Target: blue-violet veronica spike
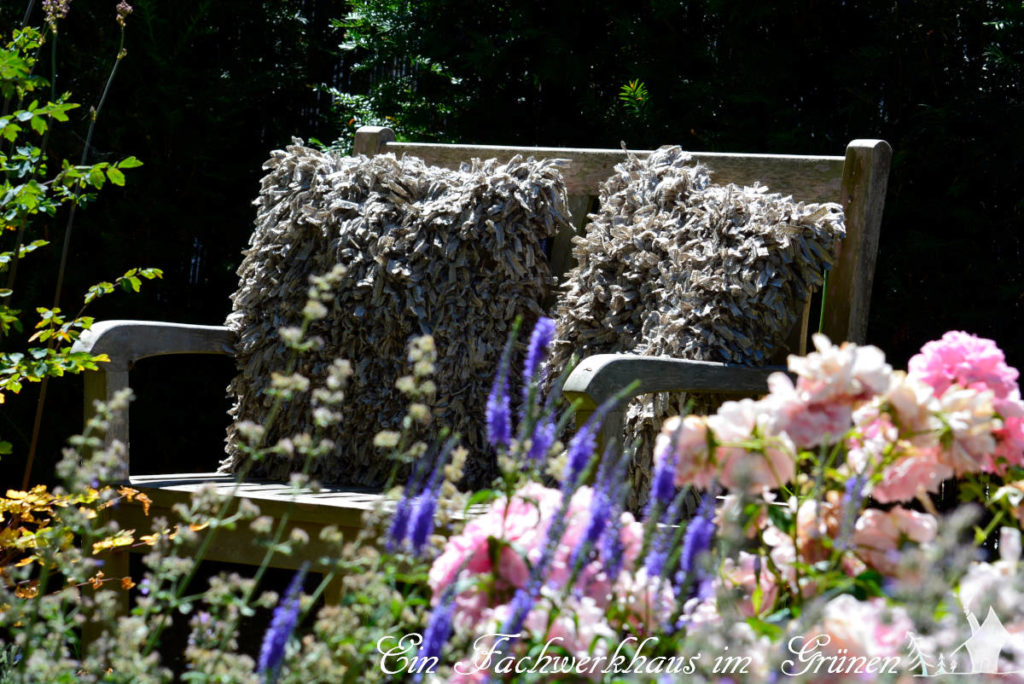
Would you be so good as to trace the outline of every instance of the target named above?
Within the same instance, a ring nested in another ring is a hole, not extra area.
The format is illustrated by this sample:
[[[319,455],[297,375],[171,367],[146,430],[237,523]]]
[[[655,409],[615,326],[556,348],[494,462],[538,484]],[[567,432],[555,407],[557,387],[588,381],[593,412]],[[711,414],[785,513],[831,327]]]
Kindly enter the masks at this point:
[[[618,397],[612,397],[602,403],[583,426],[579,429],[570,441],[568,449],[568,455],[563,486],[563,492],[568,492],[574,489],[580,475],[587,465],[597,445],[596,434],[608,412],[619,402]]]
[[[309,565],[305,562],[294,576],[278,606],[274,611],[270,626],[265,634],[260,653],[258,668],[259,673],[265,675],[268,682],[276,682],[285,654],[287,643],[297,624],[300,605],[299,594]]]
[[[418,553],[425,544],[434,528],[434,515],[441,486],[443,470],[449,455],[458,439],[453,436],[446,443],[436,458],[432,472],[423,490],[416,499],[409,535],[410,543],[414,551]]]
[[[685,534],[680,559],[680,568],[682,572],[689,574],[696,568],[698,558],[710,548],[715,529],[715,525],[713,521],[713,507],[709,505],[710,495],[705,495],[698,514],[688,525]]]
[[[551,343],[555,335],[555,323],[551,318],[540,317],[537,321],[531,335],[528,350],[523,369],[523,412],[527,411],[531,385],[535,382],[537,373]]]
[[[489,443],[496,448],[500,446],[508,446],[511,440],[511,432],[510,401],[507,384],[507,367],[502,363],[496,376],[486,406],[487,432]]]
[[[440,659],[443,647],[450,637],[452,629],[452,618],[454,610],[454,591],[446,590],[432,612],[424,632],[423,640],[417,655],[417,661],[423,663],[432,658]],[[414,681],[421,681],[422,674],[418,673]]]
[[[554,442],[556,425],[551,414],[546,414],[539,419],[535,425],[533,434],[531,438],[531,445],[528,455],[528,459],[532,461],[539,461],[543,460],[551,446]]]
[[[516,591],[510,604],[510,611],[509,616],[499,632],[502,634],[507,634],[518,635],[521,631],[526,618],[532,609],[534,604],[534,599],[530,590],[526,588],[519,588]]]

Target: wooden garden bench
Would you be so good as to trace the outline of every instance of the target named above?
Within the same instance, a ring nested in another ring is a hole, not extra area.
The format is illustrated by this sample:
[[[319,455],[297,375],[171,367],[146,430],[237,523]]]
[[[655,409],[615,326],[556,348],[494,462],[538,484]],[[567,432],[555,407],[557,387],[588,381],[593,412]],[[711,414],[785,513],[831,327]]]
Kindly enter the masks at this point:
[[[765,184],[769,189],[808,202],[840,202],[845,209],[847,234],[834,269],[829,273],[829,305],[822,328],[831,339],[864,342],[881,217],[891,154],[888,143],[878,140],[853,140],[843,156],[694,153],[694,158],[711,168],[714,183]],[[582,231],[601,182],[627,157],[622,150],[512,147],[442,144],[398,143],[389,128],[362,127],[355,136],[355,153],[369,155],[388,153],[418,156],[429,164],[454,167],[472,158],[496,158],[504,162],[516,155],[569,160],[562,170],[568,190],[572,229],[563,230],[552,243],[550,262],[554,274],[562,275],[570,265],[572,231]],[[582,360],[563,387],[568,399],[579,399],[584,416],[635,379],[641,380],[635,394],[664,391],[764,392],[769,370],[705,362],[623,355],[599,355]],[[227,328],[148,321],[109,321],[97,323],[76,343],[76,350],[107,354],[111,361],[85,376],[85,404],[87,416],[93,412],[93,400],[108,400],[119,390],[130,386],[130,372],[135,361],[152,356],[174,354],[233,354],[233,335]],[[259,505],[264,514],[279,517],[288,509],[291,523],[308,531],[312,543],[303,555],[277,556],[275,566],[296,567],[305,559],[320,556],[317,531],[329,523],[350,530],[358,526],[362,512],[381,505],[380,494],[351,488],[326,487],[317,493],[307,492],[294,499],[287,484],[255,481],[242,483],[237,493]],[[133,475],[131,469],[128,415],[111,424],[106,441],[120,440],[126,447],[119,478],[152,498],[152,515],[166,514],[170,507],[209,482],[222,491],[231,491],[235,477],[218,473]],[[221,534],[208,559],[252,564],[261,562],[264,550],[249,543],[248,534]],[[124,528],[147,528],[140,507],[122,504],[116,515]],[[810,306],[808,301],[790,349],[799,353],[805,349]],[[108,576],[128,575],[126,553],[109,560]],[[621,415],[609,416],[606,435],[620,430]],[[211,444],[210,464],[220,460]]]

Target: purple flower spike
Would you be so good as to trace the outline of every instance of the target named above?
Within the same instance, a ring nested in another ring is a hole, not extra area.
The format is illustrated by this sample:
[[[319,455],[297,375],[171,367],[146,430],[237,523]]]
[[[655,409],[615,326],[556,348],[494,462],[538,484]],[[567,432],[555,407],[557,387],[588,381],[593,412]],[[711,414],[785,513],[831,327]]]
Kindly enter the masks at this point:
[[[408,496],[404,496],[398,503],[389,531],[386,547],[388,552],[392,552],[401,545],[405,538],[408,528],[409,519],[414,507],[413,502]]]
[[[855,522],[863,500],[863,492],[866,479],[865,473],[861,472],[846,480],[844,493],[841,505],[842,517],[839,536],[836,545],[838,549],[846,551],[849,547],[849,539],[854,529]]]
[[[567,492],[574,490],[579,477],[587,465],[597,445],[597,432],[606,416],[619,400],[617,396],[604,401],[581,428],[579,428],[569,443],[568,452],[568,458],[563,485],[563,490]]]
[[[589,517],[584,534],[573,550],[569,566],[576,568],[582,556],[598,546],[601,542],[609,525],[622,482],[622,475],[625,470],[626,457],[622,454],[614,454],[611,444],[605,450],[597,476],[589,510]]]
[[[700,556],[710,548],[715,529],[713,518],[714,509],[710,502],[710,495],[705,495],[698,514],[688,525],[685,533],[680,560],[680,570],[688,574],[694,571]]]
[[[429,479],[415,502],[415,511],[412,518],[409,539],[414,552],[418,553],[422,549],[434,528],[434,516],[441,486],[443,470],[449,455],[457,442],[458,438],[454,436],[448,439],[441,451],[437,456]]]
[[[644,515],[648,519],[659,505],[663,509],[670,505],[675,495],[674,477],[675,473],[675,451],[670,444],[663,458],[656,458],[657,467],[652,481],[650,494]]]
[[[409,537],[413,550],[417,553],[422,549],[434,528],[434,514],[437,502],[438,488],[432,488],[425,491],[417,497],[416,508]]]
[[[496,448],[500,446],[509,446],[511,439],[511,429],[510,402],[507,379],[507,364],[503,361],[495,378],[486,406],[487,433],[490,444]]]
[[[423,640],[417,655],[417,662],[423,663],[428,659],[435,658],[439,659],[443,648],[450,636],[452,628],[452,617],[454,610],[454,592],[447,589],[431,614],[424,632]],[[419,672],[416,676],[415,681],[421,681],[423,675]]]
[[[258,672],[266,676],[267,682],[276,682],[284,659],[287,643],[297,624],[300,605],[299,595],[308,567],[308,563],[304,563],[289,585],[284,596],[274,612],[271,623],[264,637],[259,658]]]
[[[546,355],[547,351],[555,336],[555,323],[552,319],[545,317],[540,317],[537,321],[530,338],[527,356],[523,368],[523,386],[522,390],[524,411],[528,410],[528,405],[531,386],[538,378],[536,377],[542,361]]]
[[[531,447],[528,453],[528,460],[533,461],[539,461],[543,460],[551,446],[554,443],[556,426],[553,417],[549,413],[537,420],[531,440]]]
[[[501,628],[500,633],[518,635],[521,631],[526,618],[529,614],[533,607],[534,599],[531,592],[528,589],[520,588],[516,590],[510,605],[510,611],[508,619]]]

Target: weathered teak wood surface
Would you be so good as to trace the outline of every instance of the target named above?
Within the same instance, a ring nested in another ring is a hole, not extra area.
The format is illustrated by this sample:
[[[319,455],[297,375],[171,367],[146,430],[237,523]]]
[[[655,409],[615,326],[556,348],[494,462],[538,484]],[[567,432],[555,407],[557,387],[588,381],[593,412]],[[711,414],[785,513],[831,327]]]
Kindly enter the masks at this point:
[[[848,145],[845,156],[816,156],[692,153],[711,169],[714,183],[763,184],[773,190],[807,202],[838,201],[845,207],[847,234],[829,278],[828,309],[822,326],[831,339],[864,342],[891,148],[881,140],[855,140]],[[558,235],[552,247],[551,268],[558,275],[569,269],[573,231],[582,231],[600,184],[627,155],[621,150],[514,147],[397,143],[391,129],[365,126],[356,133],[355,152],[361,154],[393,153],[415,155],[432,164],[455,167],[473,158],[507,160],[516,155],[564,159],[572,227]],[[755,369],[702,362],[617,355],[602,355],[583,360],[564,385],[565,395],[580,402],[583,416],[637,378],[641,383],[634,395],[666,390],[758,393],[764,390],[768,369]],[[109,400],[118,389],[129,387],[129,370],[138,359],[165,354],[232,353],[233,335],[226,328],[143,321],[110,321],[95,324],[76,344],[76,350],[108,354],[111,360],[97,372],[86,373],[86,412],[91,414],[93,400]],[[289,486],[275,483],[244,483],[238,493],[257,502],[266,514],[281,515],[287,507],[295,523],[315,527],[330,522],[345,528],[356,524],[363,510],[382,504],[380,496],[350,489],[329,488],[318,494],[303,494],[294,501]],[[122,442],[127,448],[120,476],[148,494],[161,511],[186,498],[206,481],[221,489],[232,487],[230,477],[213,473],[132,477],[127,416],[111,425],[106,440]],[[214,553],[220,559],[253,562],[244,533],[227,542],[227,534]],[[118,516],[127,527],[142,525],[139,509],[122,505]],[[278,559],[277,565],[293,566],[318,554],[315,545],[307,554]],[[114,555],[109,574],[127,570],[125,554]],[[621,414],[610,415],[604,435],[617,434]],[[806,342],[809,311],[805,308],[798,344]],[[211,462],[219,458],[211,444]],[[641,158],[650,152],[636,151]]]

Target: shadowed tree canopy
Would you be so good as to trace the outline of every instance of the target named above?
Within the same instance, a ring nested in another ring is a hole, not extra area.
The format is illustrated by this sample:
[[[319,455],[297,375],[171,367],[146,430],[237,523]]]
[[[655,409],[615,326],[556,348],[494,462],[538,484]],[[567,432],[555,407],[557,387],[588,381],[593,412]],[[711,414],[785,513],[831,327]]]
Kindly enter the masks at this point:
[[[146,165],[130,174],[125,189],[107,192],[78,218],[66,296],[137,264],[163,268],[167,279],[138,296],[106,300],[90,312],[98,318],[135,317],[202,323],[222,323],[251,226],[261,162],[295,136],[343,143],[363,123],[389,123],[404,136],[448,141],[645,148],[669,143],[696,150],[840,154],[849,139],[884,137],[895,149],[870,319],[869,340],[883,348],[896,366],[947,329],[963,329],[998,340],[1014,366],[1024,365],[1024,238],[1020,184],[1024,162],[1024,11],[1019,0],[797,1],[606,2],[423,0],[183,0],[173,3],[138,0],[127,24],[127,52],[98,125],[90,161],[137,156]],[[98,97],[117,48],[114,3],[77,1],[62,26],[57,49],[57,90],[71,90],[85,114]],[[154,380],[159,397],[148,409],[140,399],[133,422],[142,434],[165,434],[168,421],[183,425],[181,442],[132,445],[153,452],[153,468],[195,450],[211,468],[225,419],[219,403],[197,419],[192,386],[176,390]],[[53,416],[51,454],[78,425],[80,386],[57,382]],[[18,294],[33,306],[48,299],[55,265],[39,258]],[[54,139],[55,153],[76,157],[87,122],[82,119],[65,139]],[[649,97],[634,108],[620,99],[624,84],[642,82]],[[0,24],[6,28],[20,24],[24,4],[3,3]],[[231,372],[227,366],[221,380],[199,379],[216,401]],[[40,228],[54,242],[63,238],[61,217]],[[180,379],[197,374],[184,362]],[[32,21],[42,23],[38,3]]]

